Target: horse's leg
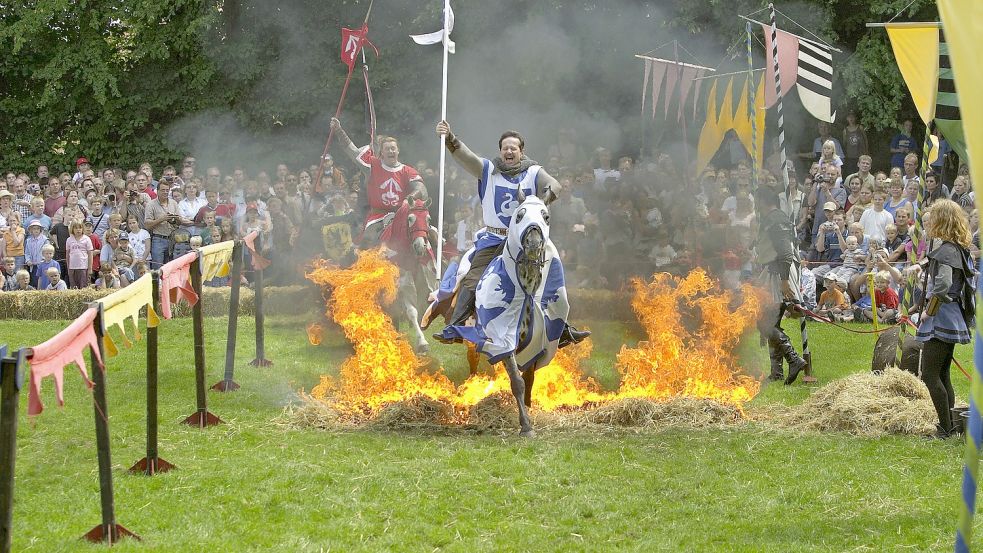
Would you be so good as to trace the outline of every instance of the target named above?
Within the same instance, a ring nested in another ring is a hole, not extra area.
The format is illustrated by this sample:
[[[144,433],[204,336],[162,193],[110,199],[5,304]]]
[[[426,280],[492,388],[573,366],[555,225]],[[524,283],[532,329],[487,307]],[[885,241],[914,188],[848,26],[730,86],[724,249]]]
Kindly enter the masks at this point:
[[[535,377],[535,368],[530,368],[522,373],[525,389],[524,401],[527,408],[531,408],[532,400],[532,393]]]
[[[519,412],[520,436],[527,437],[534,437],[535,433],[532,427],[524,399],[525,395],[525,384],[521,373],[517,365],[514,355],[511,355],[503,360],[506,369],[509,376],[512,392],[516,400]]]
[[[414,349],[415,353],[423,355],[429,354],[429,346],[426,340],[419,323],[419,315],[415,305],[416,291],[416,287],[412,275],[400,276],[400,290],[399,294],[402,305],[403,311],[409,322],[411,332],[414,336]]]

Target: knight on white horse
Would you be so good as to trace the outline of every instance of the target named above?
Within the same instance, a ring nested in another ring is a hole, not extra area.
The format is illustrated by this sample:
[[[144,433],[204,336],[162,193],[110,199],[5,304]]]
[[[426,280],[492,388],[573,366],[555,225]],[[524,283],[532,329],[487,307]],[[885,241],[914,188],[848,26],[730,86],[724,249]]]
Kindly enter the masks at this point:
[[[489,363],[503,362],[509,375],[513,393],[520,409],[520,423],[523,435],[533,435],[527,412],[535,370],[547,365],[554,357],[565,328],[569,310],[562,263],[549,237],[549,212],[544,202],[536,196],[525,197],[520,193],[520,203],[511,220],[503,252],[489,263],[478,283],[475,296],[476,326],[452,326],[447,329],[458,337],[476,344],[478,351],[488,356]]]

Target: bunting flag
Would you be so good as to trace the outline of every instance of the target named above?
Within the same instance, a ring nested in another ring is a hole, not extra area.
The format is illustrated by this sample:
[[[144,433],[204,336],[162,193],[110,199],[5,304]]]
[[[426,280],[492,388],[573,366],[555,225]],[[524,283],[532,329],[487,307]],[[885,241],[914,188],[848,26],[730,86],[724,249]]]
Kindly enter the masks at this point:
[[[833,123],[836,115],[831,106],[832,82],[832,51],[830,47],[784,31],[776,30],[776,36],[779,59],[779,71],[781,75],[781,96],[786,95],[794,83],[802,105],[812,115],[822,121]],[[774,81],[774,70],[772,36],[772,30],[768,25],[762,25],[766,41],[767,62],[766,71],[770,80]],[[773,106],[777,101],[776,91],[767,89],[767,107]]]
[[[151,274],[147,273],[129,285],[97,301],[103,305],[103,325],[107,330],[114,326],[119,329],[126,348],[133,346],[126,334],[125,321],[128,319],[132,320],[136,340],[142,339],[139,332],[139,317],[141,309],[147,307],[147,327],[156,327],[159,323],[159,318],[153,307],[153,278]],[[102,338],[108,358],[118,355],[118,349],[107,331]]]
[[[425,34],[415,35],[410,35],[411,39],[416,43],[420,45],[428,45],[440,43],[446,37],[448,53],[455,53],[455,43],[450,39],[450,35],[454,27],[454,14],[449,2],[449,0],[445,0],[444,5],[446,12],[446,29],[442,28],[441,30]]]
[[[86,347],[90,347],[97,360],[102,361],[99,350],[94,324],[99,309],[90,307],[64,330],[45,342],[34,347],[30,362],[30,376],[28,414],[34,416],[39,415],[44,407],[40,397],[42,380],[46,377],[53,376],[55,381],[56,396],[59,406],[64,406],[63,388],[64,366],[74,362],[78,367],[84,382],[90,389],[94,385],[88,376],[83,353]]]
[[[341,52],[340,55],[341,59],[347,66],[350,74],[352,72],[358,55],[361,51],[364,45],[370,46],[378,57],[379,54],[378,49],[367,39],[368,28],[366,23],[360,28],[355,30],[346,28],[342,28]]]
[[[722,99],[718,97],[717,89],[718,79],[714,79],[707,96],[706,121],[700,135],[697,151],[696,166],[696,173],[700,174],[706,167],[719,149],[728,131],[734,130],[739,140],[748,152],[757,152],[757,159],[762,159],[764,144],[764,133],[759,132],[755,137],[753,130],[755,124],[761,130],[765,124],[766,109],[763,102],[766,77],[763,73],[754,85],[756,102],[753,112],[753,120],[749,108],[751,88],[746,77],[740,86],[741,94],[737,107],[733,107],[734,79],[743,77],[729,77]]]
[[[962,159],[967,159],[967,150],[956,88],[949,57],[949,49],[944,33],[936,22],[918,24],[885,24],[897,64],[921,119],[928,126],[933,120],[943,136]]]
[[[688,102],[692,103],[692,119],[695,119],[701,81],[699,79],[705,75],[707,70],[703,68],[675,62],[670,60],[664,60],[652,58],[643,58],[645,64],[643,78],[641,112],[644,117],[646,104],[651,102],[651,119],[656,117],[658,104],[661,100],[663,111],[663,117],[669,120],[670,105],[676,101],[676,118],[678,122],[682,122],[684,115],[687,111]]]
[[[978,34],[983,25],[983,3],[969,0],[938,0],[938,6],[947,39],[946,53],[955,88],[966,92],[966,98],[983,87],[983,75],[978,68],[979,46]],[[983,445],[983,420],[980,413],[983,408],[983,346],[979,339],[983,318],[977,315],[977,338],[970,392],[970,408],[961,487],[960,491],[961,501],[955,548],[956,553],[969,552],[972,543],[973,521],[976,510],[980,450]],[[983,181],[983,104],[977,101],[965,101],[960,113],[966,123],[964,127],[965,137],[964,146],[967,156],[962,158],[968,161],[974,185]]]
[[[203,281],[207,282],[217,277],[224,277],[228,275],[230,271],[230,264],[235,244],[233,240],[222,242],[205,246],[199,249],[201,271],[203,276]]]
[[[257,251],[255,242],[258,237],[258,231],[254,231],[243,237],[243,243],[245,244],[251,255],[251,263],[254,270],[262,270],[271,265],[271,261],[263,256]]]
[[[190,305],[194,305],[199,299],[197,294],[190,282],[190,266],[198,257],[197,252],[191,252],[161,266],[160,273],[161,315],[166,319],[173,318],[171,304],[182,299],[186,300]]]

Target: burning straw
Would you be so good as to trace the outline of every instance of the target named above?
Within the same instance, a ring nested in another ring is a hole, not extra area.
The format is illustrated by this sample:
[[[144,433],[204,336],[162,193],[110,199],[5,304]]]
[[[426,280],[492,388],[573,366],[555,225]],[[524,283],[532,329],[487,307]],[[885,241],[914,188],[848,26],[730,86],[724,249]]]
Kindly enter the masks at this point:
[[[622,346],[616,366],[622,380],[619,391],[607,391],[581,371],[580,364],[591,356],[592,346],[589,340],[562,349],[548,366],[537,371],[533,390],[534,422],[539,427],[627,426],[644,427],[678,424],[699,427],[741,419],[743,404],[755,396],[761,384],[740,372],[734,352],[740,338],[752,327],[760,312],[760,294],[749,286],[736,293],[722,290],[705,272],[697,269],[684,278],[658,273],[649,281],[635,280],[632,307],[649,338],[634,347]],[[430,370],[380,307],[395,300],[398,268],[383,258],[379,251],[361,251],[355,264],[348,270],[317,262],[307,278],[331,292],[325,314],[339,324],[356,353],[342,364],[337,380],[324,375],[307,400],[329,403],[341,424],[362,424],[386,428],[413,428],[448,425],[479,431],[516,427],[516,408],[507,376],[501,366],[493,376],[475,375],[457,387],[441,371]],[[292,410],[288,418],[303,427],[332,420],[317,407],[313,416],[299,408]],[[322,340],[319,326],[308,327],[308,338],[312,344]]]

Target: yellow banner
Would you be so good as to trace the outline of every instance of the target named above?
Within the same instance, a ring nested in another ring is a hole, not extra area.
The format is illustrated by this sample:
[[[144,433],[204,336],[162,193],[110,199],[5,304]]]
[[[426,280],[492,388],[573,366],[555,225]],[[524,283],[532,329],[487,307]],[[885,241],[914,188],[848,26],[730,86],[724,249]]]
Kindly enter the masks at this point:
[[[717,111],[716,107],[717,85],[717,80],[714,79],[707,96],[706,119],[700,134],[697,151],[696,164],[696,175],[700,175],[707,166],[718,149],[723,139],[726,129],[722,131],[717,127]]]
[[[203,282],[207,282],[217,277],[224,277],[228,275],[230,271],[229,265],[231,260],[235,242],[230,240],[202,247],[199,251]]]
[[[922,121],[927,124],[934,118],[938,81],[939,43],[939,29],[936,23],[916,24],[907,23],[893,25],[889,23],[885,25],[897,63]]]
[[[983,27],[983,2],[964,0],[939,0],[938,6],[942,20],[956,87],[960,94],[960,107],[970,170],[974,189],[983,183],[983,102],[971,100],[983,85],[983,75],[979,68],[979,32]],[[977,321],[983,322],[978,316]]]
[[[107,331],[114,326],[119,328],[126,347],[133,345],[126,334],[125,320],[131,319],[134,327],[135,339],[140,340],[139,325],[139,318],[140,310],[146,306],[148,310],[147,323],[148,327],[156,327],[159,323],[159,318],[153,308],[153,286],[152,275],[148,273],[127,286],[97,301],[103,305],[103,324]],[[104,337],[104,344],[108,356],[112,357],[118,354],[118,349],[107,332]]]

